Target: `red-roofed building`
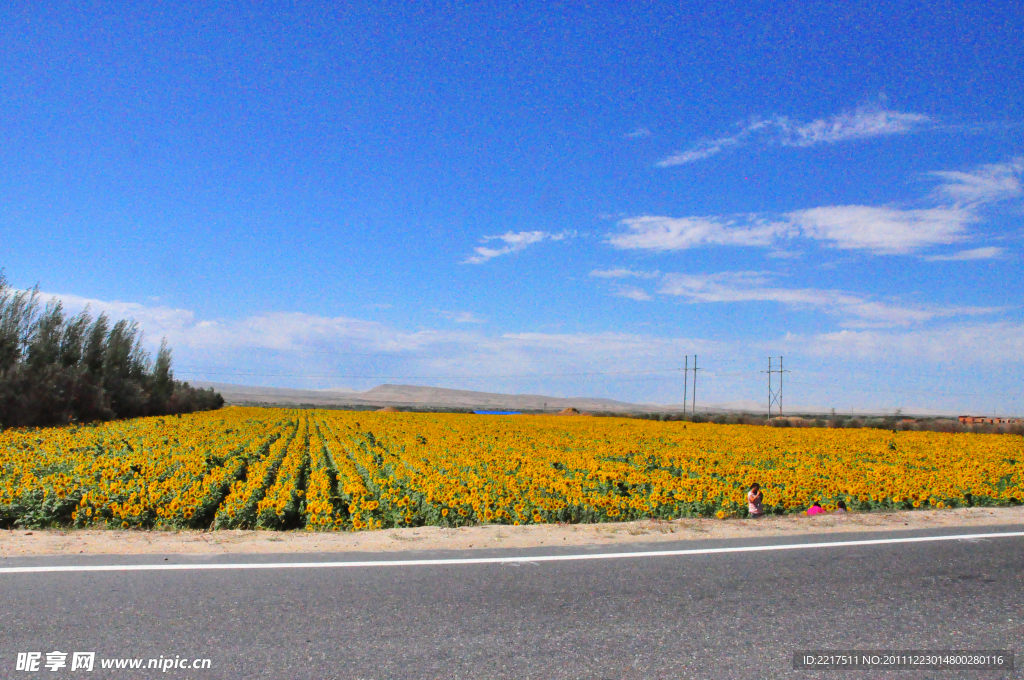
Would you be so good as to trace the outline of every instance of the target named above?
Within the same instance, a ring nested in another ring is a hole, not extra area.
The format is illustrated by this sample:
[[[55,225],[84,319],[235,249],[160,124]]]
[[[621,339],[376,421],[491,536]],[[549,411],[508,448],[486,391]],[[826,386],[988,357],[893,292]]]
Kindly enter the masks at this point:
[[[1024,424],[1024,419],[1003,418],[997,417],[971,416],[960,415],[959,418],[959,422],[963,424]]]

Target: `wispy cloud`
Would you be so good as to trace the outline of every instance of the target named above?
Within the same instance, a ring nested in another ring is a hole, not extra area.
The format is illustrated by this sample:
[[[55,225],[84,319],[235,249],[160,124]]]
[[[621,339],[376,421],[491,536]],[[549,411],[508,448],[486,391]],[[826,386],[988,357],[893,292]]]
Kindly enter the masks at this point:
[[[626,268],[613,268],[604,270],[596,269],[590,272],[590,276],[596,278],[612,279],[631,278],[638,278],[649,279],[656,278],[661,274],[657,271],[651,272],[634,270]]]
[[[664,357],[680,355],[688,351],[708,351],[720,342],[616,332],[549,334],[536,332],[516,333],[485,333],[479,325],[450,330],[408,330],[388,324],[347,317],[332,317],[294,312],[261,313],[238,318],[201,318],[189,310],[86,298],[73,295],[43,295],[44,300],[57,296],[71,312],[88,306],[95,312],[106,311],[114,317],[138,320],[152,350],[166,335],[175,351],[175,372],[184,379],[286,386],[371,386],[401,377],[417,384],[433,384],[470,389],[513,390],[530,382],[501,382],[502,376],[535,375],[557,395],[563,385],[572,393],[581,388],[580,372],[649,370],[651,365],[664,366]],[[570,382],[544,377],[563,373],[572,376]]]
[[[670,156],[656,163],[656,166],[661,168],[670,167],[688,164],[709,158],[721,152],[724,147],[734,145],[739,142],[732,138],[722,138],[704,143],[685,151],[677,152]]]
[[[800,237],[825,242],[832,247],[847,250],[860,249],[879,254],[906,254],[929,246],[950,244],[966,239],[968,225],[975,220],[973,213],[965,208],[936,208],[921,210],[901,210],[896,208],[861,206],[826,206],[788,213],[774,219],[753,215],[725,217],[689,217],[643,216],[625,219],[618,223],[626,229],[607,238],[609,244],[620,249],[662,251],[675,251],[710,245],[756,247],[777,246],[780,242]]]
[[[116,319],[132,319],[138,322],[150,345],[165,335],[176,349],[204,351],[215,348],[223,350],[256,347],[284,350],[315,346],[326,338],[341,339],[355,344],[393,351],[414,350],[425,336],[421,333],[394,334],[388,331],[386,326],[380,323],[347,317],[326,317],[296,312],[269,312],[238,319],[198,319],[194,311],[163,306],[150,306],[132,302],[109,301],[66,294],[40,293],[43,299],[57,298],[71,312],[87,309],[94,314],[105,313]]]
[[[767,253],[767,257],[774,259],[786,260],[787,259],[793,260],[802,258],[804,254],[799,251],[795,251],[779,249],[775,249]]]
[[[74,313],[88,310],[94,317],[102,313],[116,319],[131,318],[138,322],[144,331],[148,332],[152,341],[154,333],[159,337],[164,334],[173,333],[195,325],[195,314],[190,310],[170,307],[163,305],[146,305],[134,302],[111,301],[89,298],[68,294],[56,294],[41,292],[40,299],[47,301],[51,299],[58,299],[67,311]]]
[[[652,299],[650,295],[644,290],[634,286],[622,286],[617,288],[615,294],[616,296],[637,301],[648,301]]]
[[[595,269],[590,272],[590,277],[615,281],[620,281],[624,279],[656,279],[662,275],[657,271],[644,271],[621,267],[607,269]],[[613,284],[613,296],[639,301],[648,301],[653,298],[647,291],[639,287],[617,284]]]
[[[573,232],[565,232],[553,233],[542,231],[522,231],[518,232],[508,232],[501,235],[484,237],[481,241],[487,243],[498,241],[504,244],[497,247],[481,246],[474,248],[474,254],[464,259],[463,264],[483,264],[495,258],[522,251],[531,246],[547,240],[554,241],[560,241],[574,236]]]
[[[776,239],[789,233],[787,225],[760,220],[754,216],[740,216],[732,218],[714,217],[688,217],[676,218],[661,216],[640,216],[623,220],[618,223],[626,228],[624,232],[611,235],[607,241],[616,248],[664,251],[682,250],[704,245],[757,246],[768,246]]]
[[[631,132],[624,135],[625,138],[630,139],[636,139],[645,137],[650,136],[651,132],[650,130],[644,127],[641,127],[636,129]]]
[[[785,217],[806,238],[828,242],[833,247],[847,250],[862,249],[878,254],[907,254],[925,247],[962,241],[967,235],[967,226],[977,218],[967,209],[944,207],[920,210],[902,210],[894,208],[852,205],[820,207],[788,213]]]
[[[790,212],[773,219],[754,215],[723,217],[716,216],[672,217],[651,215],[628,218],[619,222],[625,230],[609,235],[607,242],[620,250],[678,251],[704,246],[778,247],[782,243],[800,237],[821,242],[836,249],[869,251],[876,254],[908,254],[931,246],[952,244],[968,239],[968,226],[978,219],[968,208],[944,207],[917,210],[853,205],[849,206],[826,206]]]
[[[949,255],[937,255],[927,256],[922,259],[928,261],[970,261],[994,259],[1002,257],[1006,251],[1002,248],[998,247],[982,247],[973,249],[965,250]]]
[[[1024,324],[996,321],[988,323],[963,323],[944,328],[903,331],[863,330],[848,330],[812,335],[789,335],[787,345],[821,357],[851,356],[875,359],[906,359],[916,363],[923,361],[945,362],[954,357],[975,362],[1005,362],[1020,364],[1024,355]]]
[[[937,171],[929,174],[944,181],[935,190],[939,196],[964,204],[983,204],[1020,196],[1024,193],[1022,178],[1024,174],[1024,157],[1017,157],[1005,163],[983,165],[971,171]]]
[[[849,372],[848,356],[880,362],[870,367],[873,375],[919,368],[938,385],[949,370],[940,364],[953,358],[976,365],[971,390],[990,395],[995,377],[1014,373],[1024,363],[1024,324],[1010,322],[952,318],[942,326],[856,330],[803,334],[789,333],[721,340],[682,335],[662,335],[635,331],[485,333],[480,325],[444,331],[427,329],[412,332],[397,326],[344,317],[329,317],[290,312],[256,314],[239,318],[203,318],[189,310],[60,295],[68,304],[127,313],[139,320],[154,348],[161,335],[167,334],[175,353],[175,371],[178,378],[285,387],[365,389],[387,381],[475,390],[568,396],[585,394],[638,401],[675,401],[679,392],[678,373],[669,376],[671,358],[697,352],[714,375],[715,358],[747,358],[759,369],[761,356],[785,351],[787,366],[807,372],[809,359],[821,358],[823,371]],[[720,391],[719,401],[747,394],[753,379],[746,375],[705,389]],[[846,389],[820,398],[825,406],[848,398]],[[1009,403],[997,394],[990,405],[1006,407]],[[623,372],[645,372],[664,368],[666,373],[636,375]],[[589,377],[596,371],[609,371],[611,375]],[[886,382],[880,378],[876,388],[886,389]],[[878,391],[865,393],[877,400]]]
[[[821,242],[834,249],[859,250],[884,255],[902,255],[916,253],[924,249],[963,242],[971,237],[970,225],[980,222],[985,204],[1024,195],[1024,159],[1016,158],[1005,163],[985,165],[969,171],[946,171],[929,173],[943,182],[930,196],[930,202],[940,199],[947,204],[915,209],[889,206],[845,205],[821,206],[776,215],[678,216],[643,215],[619,220],[621,230],[607,236],[607,242],[615,248],[629,250],[676,251],[705,246],[773,247],[776,253],[787,250],[784,245],[798,238]],[[979,248],[953,256],[938,256],[926,259],[955,260],[987,259],[1000,254],[991,248]]]
[[[438,313],[443,317],[457,323],[467,323],[476,324],[483,323],[487,320],[478,316],[472,312],[466,311],[439,311]]]
[[[829,144],[850,140],[909,133],[924,124],[929,122],[931,118],[922,114],[897,112],[883,109],[862,108],[852,112],[845,112],[823,119],[819,119],[806,123],[793,122],[787,118],[777,118],[771,122],[779,130],[779,143],[788,146],[805,147],[823,143]]]
[[[988,314],[1000,311],[995,308],[972,307],[910,306],[880,302],[855,294],[837,290],[810,288],[788,288],[774,285],[771,275],[765,272],[740,271],[698,275],[682,274],[667,274],[658,292],[667,295],[678,296],[695,303],[775,302],[789,307],[821,310],[844,317],[849,325],[858,327],[877,326],[905,326],[943,318]]]
[[[831,144],[852,140],[909,133],[931,121],[925,114],[898,112],[875,106],[861,108],[806,122],[797,121],[787,117],[777,117],[769,119],[754,119],[744,124],[733,134],[701,141],[682,151],[673,154],[657,163],[656,167],[670,167],[688,164],[711,157],[730,147],[735,147],[756,141],[764,144],[799,147],[807,147],[819,144]]]

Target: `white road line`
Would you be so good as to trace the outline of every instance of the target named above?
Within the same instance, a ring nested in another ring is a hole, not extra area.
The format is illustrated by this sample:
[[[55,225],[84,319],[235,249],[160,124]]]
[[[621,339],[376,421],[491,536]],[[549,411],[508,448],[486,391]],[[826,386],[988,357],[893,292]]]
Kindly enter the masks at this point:
[[[967,541],[987,539],[1024,537],[1024,532],[993,533],[934,536],[813,543],[805,543],[655,551],[586,554],[473,558],[323,562],[283,562],[249,563],[91,565],[37,566],[0,568],[0,575],[9,574],[69,572],[215,570],[394,567],[526,563],[704,555],[735,553],[817,549],[949,541]]]

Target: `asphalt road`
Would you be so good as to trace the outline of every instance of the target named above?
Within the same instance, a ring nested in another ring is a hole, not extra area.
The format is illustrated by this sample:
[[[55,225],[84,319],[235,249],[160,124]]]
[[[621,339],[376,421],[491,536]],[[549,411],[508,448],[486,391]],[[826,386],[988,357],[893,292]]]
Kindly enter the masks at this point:
[[[561,562],[349,568],[0,574],[0,677],[95,678],[556,678],[951,678],[1024,677],[1024,673],[964,671],[793,671],[792,654],[801,649],[1008,649],[1017,653],[1016,668],[1024,667],[1024,537],[804,550]],[[95,651],[98,658],[210,658],[210,670],[102,670],[25,672],[16,670],[17,652]],[[71,564],[256,562],[295,561],[297,556],[172,556],[0,558],[0,567]],[[628,551],[852,540],[926,534],[919,532],[791,537],[759,541],[712,541],[627,547]],[[300,556],[308,561],[500,556],[509,552],[481,551]],[[556,554],[544,548],[514,554]],[[1019,526],[983,530],[1021,531]],[[979,533],[975,528],[944,533]]]

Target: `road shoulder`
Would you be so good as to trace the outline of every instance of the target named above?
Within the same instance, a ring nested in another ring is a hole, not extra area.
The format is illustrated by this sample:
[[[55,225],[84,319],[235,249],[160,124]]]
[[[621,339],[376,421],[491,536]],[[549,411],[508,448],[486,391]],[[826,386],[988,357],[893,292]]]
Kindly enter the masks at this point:
[[[886,531],[1024,525],[1024,507],[974,508],[838,515],[768,517],[756,520],[683,519],[670,521],[648,520],[587,525],[539,525],[521,526],[491,525],[456,528],[423,527],[365,532],[249,531],[24,530],[0,531],[0,558],[54,555],[213,554],[263,554],[365,552],[523,548],[647,544],[684,540],[737,539]]]

